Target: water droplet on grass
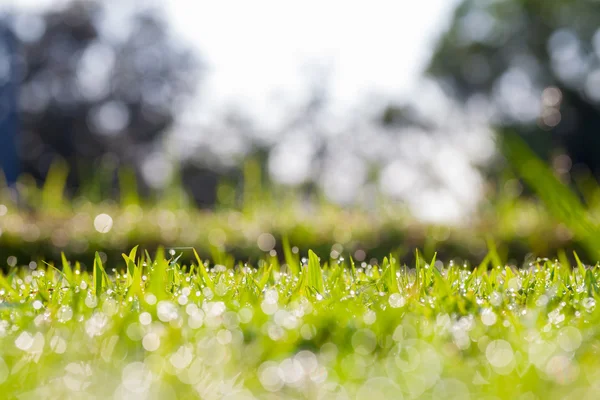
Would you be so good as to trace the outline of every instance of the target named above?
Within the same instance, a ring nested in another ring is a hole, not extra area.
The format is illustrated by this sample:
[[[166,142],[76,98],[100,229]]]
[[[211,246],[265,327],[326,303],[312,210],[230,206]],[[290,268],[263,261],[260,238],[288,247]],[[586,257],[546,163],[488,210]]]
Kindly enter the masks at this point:
[[[155,351],[160,347],[160,337],[155,333],[152,332],[148,333],[143,337],[142,344],[145,350],[150,352]]]
[[[144,298],[147,304],[152,305],[156,304],[157,300],[157,297],[153,294],[149,293],[147,294],[146,294]]]
[[[66,351],[67,347],[67,343],[66,342],[62,337],[58,336],[53,336],[50,341],[50,348],[57,354],[62,354]]]
[[[357,400],[389,399],[396,399],[400,400],[404,397],[401,389],[394,381],[386,377],[376,377],[368,380],[360,387],[356,395]]]
[[[111,298],[109,298],[104,302],[102,306],[102,310],[106,315],[111,316],[115,315],[117,312],[118,308],[118,304],[116,300]]]
[[[168,322],[174,320],[178,318],[178,311],[176,306],[172,303],[168,301],[160,301],[157,306],[157,315],[159,319],[163,322]]]
[[[580,346],[582,342],[582,336],[580,332],[577,328],[570,326],[561,329],[558,335],[557,341],[559,345],[564,351],[571,352],[577,350]]]
[[[142,312],[139,317],[139,321],[142,325],[146,326],[150,324],[152,322],[152,318],[151,314],[147,312]]]
[[[94,227],[98,232],[103,233],[109,233],[112,228],[113,224],[113,220],[111,216],[107,214],[103,213],[98,215],[97,215],[94,220]]]
[[[392,293],[394,294],[391,294],[388,301],[391,307],[394,308],[399,308],[404,306],[406,302],[403,296],[397,293]]]
[[[494,367],[499,368],[503,368],[508,366],[512,362],[514,358],[514,354],[511,345],[506,341],[501,339],[490,342],[486,348],[486,357],[489,363]]]
[[[284,383],[283,379],[283,375],[277,363],[268,361],[262,364],[261,365],[258,370],[258,376],[261,383],[264,388],[269,391],[274,392],[279,391],[283,387]]]
[[[72,362],[65,367],[66,375],[62,378],[65,385],[69,390],[77,392],[85,390],[90,384],[89,377],[93,376],[91,368],[89,364]]]
[[[481,319],[483,324],[487,326],[491,326],[495,324],[497,320],[497,315],[492,310],[488,308],[489,309],[484,309],[481,314]]]
[[[128,390],[134,393],[144,393],[149,389],[153,379],[153,375],[146,365],[140,362],[134,362],[129,364],[123,369],[122,376],[122,382],[124,387]]]
[[[187,345],[186,346],[182,346],[174,353],[169,357],[169,362],[177,369],[183,369],[187,367],[191,363],[193,358],[193,354],[191,346]]]
[[[25,331],[24,331],[16,338],[15,342],[15,346],[19,349],[25,351],[29,350],[33,344],[34,340],[33,341],[33,337],[29,332]]]
[[[377,338],[375,334],[371,330],[367,329],[363,329],[354,333],[351,341],[354,349],[356,353],[363,355],[367,355],[374,351],[377,345]]]
[[[85,324],[85,328],[86,332],[90,337],[99,336],[103,334],[108,325],[109,319],[106,314],[100,312],[96,312]]]
[[[585,309],[587,312],[591,312],[595,309],[596,303],[595,299],[590,297],[591,298],[586,298],[582,301],[582,305]]]
[[[376,313],[372,310],[368,310],[364,313],[363,318],[363,320],[366,325],[372,325],[376,320]]]
[[[73,316],[73,311],[71,307],[67,306],[61,306],[57,313],[57,317],[58,321],[63,323],[71,320]]]

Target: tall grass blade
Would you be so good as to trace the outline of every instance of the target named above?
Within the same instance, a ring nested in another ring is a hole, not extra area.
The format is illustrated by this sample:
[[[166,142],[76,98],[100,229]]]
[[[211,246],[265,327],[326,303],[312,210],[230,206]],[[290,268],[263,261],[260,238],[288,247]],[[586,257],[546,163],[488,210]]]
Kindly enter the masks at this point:
[[[600,228],[592,221],[588,212],[576,194],[568,187],[559,181],[548,166],[534,154],[518,136],[506,134],[503,143],[504,153],[511,166],[517,171],[520,176],[538,195],[552,215],[567,226],[583,244],[590,257],[600,260]]]
[[[311,250],[309,250],[309,259],[307,269],[308,281],[308,285],[319,293],[323,295],[325,292],[323,277],[320,261],[317,255]]]
[[[42,198],[42,206],[44,210],[52,212],[64,209],[65,204],[64,195],[68,174],[68,167],[66,162],[62,159],[58,159],[53,162],[47,174],[41,194]]]
[[[64,253],[65,252],[61,252],[61,254],[62,270],[67,281],[71,284],[73,283],[73,272],[69,262],[68,262]]]
[[[126,207],[126,206],[135,205],[139,206],[141,203],[137,187],[137,180],[134,169],[128,168],[124,168],[119,170],[119,176],[118,174],[119,182],[120,198],[121,206]]]
[[[198,267],[201,274],[202,279],[205,285],[209,287],[212,290],[214,290],[214,283],[211,278],[207,270],[199,256],[195,248],[194,247],[193,252],[195,257],[198,263]]]
[[[283,248],[285,261],[289,269],[292,276],[299,276],[300,269],[299,265],[299,261],[297,257],[293,253],[290,246],[289,239],[285,235],[282,240],[282,244]]]
[[[150,276],[150,291],[157,296],[158,300],[162,300],[168,297],[168,282],[167,278],[168,268],[168,263],[165,257],[164,249],[163,247],[159,247],[156,252],[154,261],[151,265],[153,266]],[[149,258],[148,253],[146,258]]]
[[[95,252],[93,267],[93,276],[94,292],[97,298],[103,293],[103,286],[104,276],[106,273],[104,269],[103,264],[100,257],[98,252]]]

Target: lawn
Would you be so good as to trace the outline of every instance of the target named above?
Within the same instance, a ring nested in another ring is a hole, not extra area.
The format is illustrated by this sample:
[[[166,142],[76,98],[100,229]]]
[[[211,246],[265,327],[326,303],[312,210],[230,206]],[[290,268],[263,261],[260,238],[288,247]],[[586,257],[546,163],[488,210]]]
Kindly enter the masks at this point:
[[[342,207],[330,204],[317,194],[264,185],[259,173],[244,173],[244,186],[221,185],[219,202],[212,211],[195,209],[188,201],[182,187],[175,185],[151,200],[138,195],[134,179],[121,174],[118,199],[93,197],[110,189],[94,184],[66,197],[66,170],[57,163],[41,188],[25,176],[12,189],[0,183],[0,393],[6,398],[268,399],[290,398],[307,399],[595,399],[600,385],[600,312],[596,307],[600,290],[600,219],[600,189],[593,177],[574,177],[569,187],[517,140],[504,152],[513,170],[499,180],[483,204],[463,226],[431,225],[416,221],[399,205],[379,197],[370,206]],[[507,190],[522,185],[526,192]],[[537,255],[555,255],[548,260]]]
[[[595,398],[600,380],[600,365],[597,361],[600,344],[597,302],[600,267],[556,260],[538,259],[525,268],[503,267],[493,243],[482,263],[472,268],[415,255],[414,265],[401,265],[393,255],[377,263],[355,262],[344,254],[321,261],[314,252],[292,248],[284,241],[281,254],[267,254],[254,265],[239,263],[232,267],[201,260],[194,250],[149,253],[135,248],[119,262],[104,263],[98,254],[91,269],[82,270],[80,264],[63,258],[58,265],[40,262],[14,267],[0,279],[0,390],[6,398],[201,398],[206,399],[287,398],[357,399],[403,398],[460,399],[477,398],[502,399]],[[185,265],[179,262],[185,251],[196,261]]]

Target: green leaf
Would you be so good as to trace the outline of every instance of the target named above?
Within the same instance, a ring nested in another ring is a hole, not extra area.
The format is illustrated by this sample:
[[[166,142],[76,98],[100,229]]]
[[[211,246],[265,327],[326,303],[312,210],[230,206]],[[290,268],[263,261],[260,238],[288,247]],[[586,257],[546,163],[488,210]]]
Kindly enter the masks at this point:
[[[562,250],[562,249],[558,251],[558,259],[561,265],[565,266],[566,268],[570,270],[571,268],[571,264],[564,250]]]
[[[150,277],[150,291],[156,296],[158,300],[162,300],[168,297],[168,282],[167,278],[168,262],[165,257],[164,249],[163,247],[159,247],[156,252],[155,259],[153,266]]]
[[[537,194],[553,217],[565,224],[583,244],[589,255],[595,259],[600,259],[600,228],[594,221],[590,214],[577,195],[567,186],[558,180],[550,167],[536,156],[523,140],[514,134],[505,134],[502,142],[504,153],[511,166],[516,170],[521,177]]]
[[[487,243],[489,260],[491,261],[492,265],[493,268],[498,267],[502,267],[503,263],[500,256],[499,256],[497,248],[495,243],[492,238],[488,238]]]
[[[208,273],[195,248],[192,248],[193,252],[198,263],[198,267],[205,285],[209,287],[212,290],[214,290],[214,284]]]
[[[452,293],[451,288],[448,282],[442,275],[440,271],[434,266],[431,268],[432,272],[433,280],[435,284],[436,289],[440,291],[440,298],[448,296]]]
[[[137,188],[137,180],[134,169],[128,168],[121,168],[118,175],[121,206],[126,207],[126,206],[135,205],[139,206],[141,204]]]
[[[415,282],[415,286],[417,293],[420,293],[420,290],[423,285],[422,279],[424,278],[423,276],[422,269],[420,253],[418,249],[415,249],[415,265],[416,273]]]
[[[350,256],[350,261],[351,267],[352,277],[356,279],[357,275],[356,274],[356,268],[355,263],[352,256]]]
[[[573,253],[576,260],[577,266],[581,277],[583,278],[586,276],[586,272],[584,264],[581,261],[577,253],[574,251]]]
[[[139,245],[137,245],[133,247],[129,254],[129,258],[133,261],[135,262],[137,251],[139,247]]]
[[[19,297],[18,292],[13,288],[8,280],[4,275],[5,274],[0,273],[0,288],[4,289],[7,293],[13,297]]]
[[[97,298],[102,294],[104,277],[106,274],[100,257],[98,252],[95,252],[93,267],[93,278],[94,292]]]
[[[300,269],[299,265],[299,261],[296,257],[291,250],[290,244],[287,236],[283,236],[282,243],[283,248],[285,261],[289,269],[292,276],[299,276]]]
[[[396,275],[397,267],[397,263],[394,257],[390,253],[389,258],[384,258],[382,265],[385,269],[381,278],[385,278],[385,282],[389,293],[395,293],[399,292],[398,280]]]
[[[264,268],[264,270],[261,278],[259,282],[256,283],[259,290],[263,290],[267,284],[269,280],[273,266],[271,263],[268,267]]]
[[[71,285],[73,281],[73,272],[69,262],[68,261],[65,256],[64,252],[61,252],[62,270],[66,280],[68,281],[69,285]]]
[[[325,292],[322,271],[319,258],[312,250],[309,250],[309,260],[307,269],[308,281],[308,285],[319,293],[323,295]]]
[[[128,289],[127,293],[127,297],[134,296],[141,297],[142,293],[142,279],[141,279],[143,272],[143,268],[141,264],[137,265],[134,261],[130,259],[130,261],[133,265],[133,275],[131,278],[131,283]],[[134,255],[135,257],[135,252]]]
[[[45,210],[50,211],[62,210],[65,207],[64,192],[68,175],[68,165],[63,159],[57,158],[51,165],[45,180],[41,195],[42,199],[42,206]]]

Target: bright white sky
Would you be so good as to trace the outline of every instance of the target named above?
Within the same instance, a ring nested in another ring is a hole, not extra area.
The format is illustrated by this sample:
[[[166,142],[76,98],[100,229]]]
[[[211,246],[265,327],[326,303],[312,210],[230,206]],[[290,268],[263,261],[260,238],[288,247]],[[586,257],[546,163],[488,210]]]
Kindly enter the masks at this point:
[[[168,9],[177,30],[198,46],[207,60],[210,70],[208,81],[211,104],[222,105],[233,103],[243,106],[257,106],[265,103],[265,97],[275,94],[288,98],[301,97],[306,91],[311,65],[325,66],[329,74],[329,93],[338,107],[352,106],[366,95],[385,95],[400,99],[405,98],[415,88],[419,75],[428,59],[435,39],[447,25],[456,0],[377,0],[363,1],[341,0],[305,0],[301,1],[261,0],[242,1],[232,0],[210,1],[168,0]]]

